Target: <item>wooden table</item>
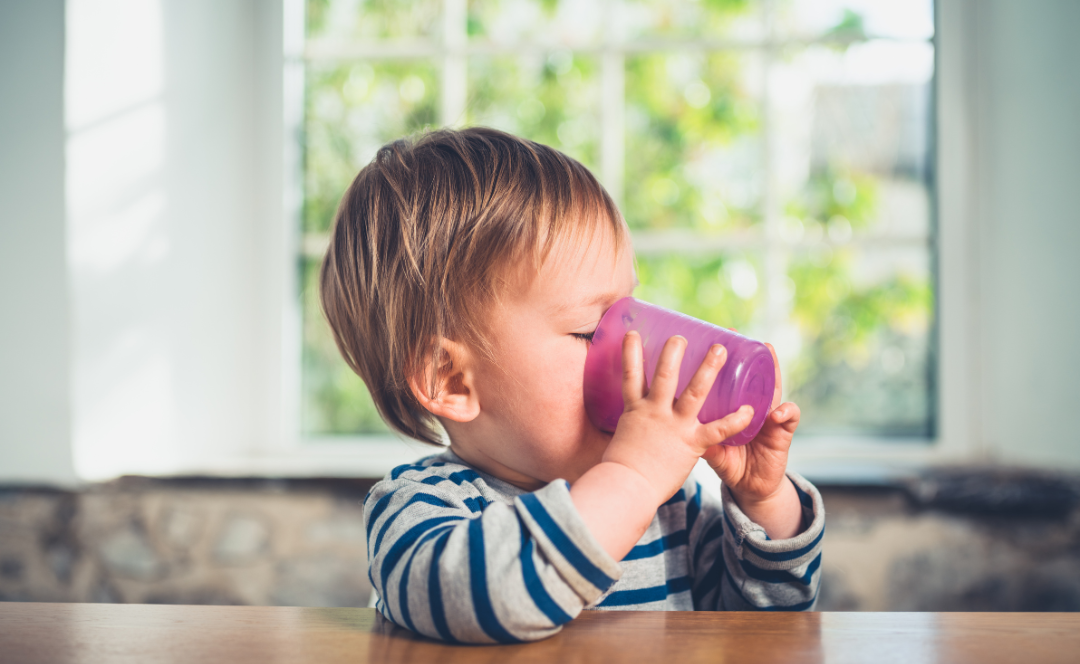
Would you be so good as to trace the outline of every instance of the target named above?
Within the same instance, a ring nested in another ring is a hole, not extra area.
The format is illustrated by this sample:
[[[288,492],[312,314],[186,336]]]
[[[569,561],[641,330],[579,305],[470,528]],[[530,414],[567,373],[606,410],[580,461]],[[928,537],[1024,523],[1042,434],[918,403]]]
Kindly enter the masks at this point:
[[[692,662],[748,664],[756,662],[828,662],[907,663],[1080,662],[1080,614],[904,613],[784,613],[586,612],[553,638],[534,643],[508,646],[449,646],[422,639],[389,623],[371,609],[15,603],[0,603],[0,660],[3,664],[133,662],[148,664],[180,662],[276,663],[453,662],[658,662],[665,664]]]

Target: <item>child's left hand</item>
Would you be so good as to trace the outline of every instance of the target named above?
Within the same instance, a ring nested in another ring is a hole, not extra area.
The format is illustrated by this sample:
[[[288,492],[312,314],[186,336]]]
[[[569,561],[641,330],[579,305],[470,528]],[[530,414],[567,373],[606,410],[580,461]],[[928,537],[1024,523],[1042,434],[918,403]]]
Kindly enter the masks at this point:
[[[793,517],[781,513],[795,510],[796,517],[801,524],[798,499],[792,484],[785,475],[789,449],[800,418],[800,409],[795,403],[781,403],[781,374],[775,351],[771,344],[766,344],[772,354],[776,371],[775,390],[770,412],[757,436],[746,445],[740,446],[714,445],[702,457],[728,487],[747,516],[764,527],[771,537],[791,537],[798,531],[787,533],[791,528],[783,527],[773,528],[786,534],[770,532],[770,526],[794,523]]]

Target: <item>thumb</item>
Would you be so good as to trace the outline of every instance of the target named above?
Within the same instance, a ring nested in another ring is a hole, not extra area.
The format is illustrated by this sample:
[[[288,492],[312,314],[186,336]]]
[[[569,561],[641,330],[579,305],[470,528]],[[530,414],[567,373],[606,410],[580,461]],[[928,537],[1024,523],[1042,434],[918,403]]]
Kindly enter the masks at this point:
[[[729,473],[729,469],[732,463],[732,457],[736,449],[731,446],[722,445],[718,444],[711,447],[700,457],[724,480]]]

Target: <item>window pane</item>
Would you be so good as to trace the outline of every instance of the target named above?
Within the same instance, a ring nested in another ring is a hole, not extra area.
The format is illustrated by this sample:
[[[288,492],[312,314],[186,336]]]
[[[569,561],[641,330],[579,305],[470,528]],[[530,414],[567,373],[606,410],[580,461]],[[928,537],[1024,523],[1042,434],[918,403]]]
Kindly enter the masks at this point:
[[[934,35],[933,6],[932,0],[896,0],[889,2],[878,0],[781,0],[776,13],[776,27],[781,37],[808,38],[834,37],[841,40],[871,37],[912,40],[930,40]]]
[[[763,184],[760,95],[756,93],[763,78],[760,58],[752,54],[717,53],[711,54],[684,53],[634,56],[626,59],[626,177],[624,213],[631,228],[691,228],[706,232],[741,229],[761,221]]]
[[[758,287],[762,280],[761,261],[754,256],[727,254],[698,254],[681,252],[661,255],[638,255],[636,265],[640,286],[635,290],[634,297],[676,310],[723,327],[737,329],[740,333],[753,336],[760,327],[756,324],[762,303],[762,289]]]
[[[469,97],[468,124],[495,127],[557,148],[580,161],[595,172],[599,163],[600,106],[599,65],[595,58],[575,55],[567,51],[558,51],[547,55],[495,58],[477,57],[470,59],[468,69]]]
[[[472,48],[464,76],[465,124],[496,127],[562,149],[600,175],[600,161],[624,154],[621,208],[634,232],[640,281],[639,297],[774,343],[784,365],[787,396],[803,406],[803,432],[924,436],[933,434],[933,211],[930,178],[934,60],[932,1],[920,0],[468,0],[465,30]],[[337,203],[359,168],[387,141],[438,124],[442,57],[430,55],[444,43],[443,0],[309,0],[308,39],[363,42],[365,51],[381,55],[369,60],[318,62],[334,49],[309,51],[305,127],[303,427],[306,433],[355,433],[383,430],[362,384],[340,360],[317,305],[316,262]],[[618,90],[619,77],[603,80],[623,62],[623,145],[606,145],[604,91]]]
[[[798,353],[785,359],[787,397],[800,405],[803,415],[800,430],[806,433],[872,433],[880,435],[928,436],[932,434],[931,357],[933,299],[927,246],[891,249],[830,248],[824,244],[808,248],[793,260],[788,272],[794,294],[792,322],[796,329]]]
[[[708,40],[732,39],[739,40],[751,40],[760,39],[764,36],[761,23],[760,0],[623,0],[616,5],[620,13],[617,20],[627,39],[681,39],[694,38]]]
[[[431,62],[416,60],[400,62],[363,62],[328,65],[308,65],[306,78],[303,230],[313,239],[328,231],[339,200],[359,170],[371,160],[382,144],[436,123],[438,68]],[[353,434],[385,431],[363,383],[343,361],[333,341],[319,305],[317,275],[321,251],[311,251],[301,262],[303,322],[302,332],[301,427],[304,434]],[[305,238],[304,246],[320,245]]]
[[[301,300],[303,309],[303,324],[301,422],[302,431],[307,434],[357,434],[386,432],[387,428],[380,418],[364,383],[343,361],[335,344],[319,303],[318,277],[321,259],[309,259],[302,260]]]
[[[929,184],[930,86],[933,73],[933,50],[929,44],[870,41],[843,47],[814,46],[784,52],[769,76],[774,132],[774,181],[783,210],[778,233],[793,251],[787,272],[794,295],[789,305],[790,322],[778,336],[780,353],[788,372],[788,396],[800,404],[804,414],[802,430],[808,433],[852,433],[922,437],[933,434],[934,383],[930,380],[933,336],[933,279],[930,267],[931,199]]]
[[[380,146],[387,142],[437,123],[437,66],[425,61],[354,63],[329,66],[308,66],[305,108],[305,170],[304,231],[309,232],[326,232],[330,227],[334,211],[341,196],[360,168],[371,160]]]
[[[341,40],[410,39],[438,37],[440,33],[443,0],[307,0],[307,12],[306,25],[308,37]]]
[[[518,44],[522,41],[567,46],[594,44],[602,40],[605,26],[605,0],[468,0],[468,34],[470,39],[503,44]]]

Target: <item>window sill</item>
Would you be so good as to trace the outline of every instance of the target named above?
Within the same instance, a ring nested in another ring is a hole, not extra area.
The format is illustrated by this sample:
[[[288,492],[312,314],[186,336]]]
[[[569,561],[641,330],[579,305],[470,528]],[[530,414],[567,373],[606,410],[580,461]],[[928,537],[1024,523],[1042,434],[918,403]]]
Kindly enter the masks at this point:
[[[166,476],[181,476],[299,478],[324,477],[357,478],[381,478],[394,467],[439,452],[438,448],[415,441],[385,435],[365,437],[351,436],[310,438],[288,445],[207,459],[197,466],[175,468]],[[847,437],[806,437],[795,439],[788,467],[817,483],[833,485],[891,485],[916,477],[929,468],[975,462],[971,455],[941,441]]]

